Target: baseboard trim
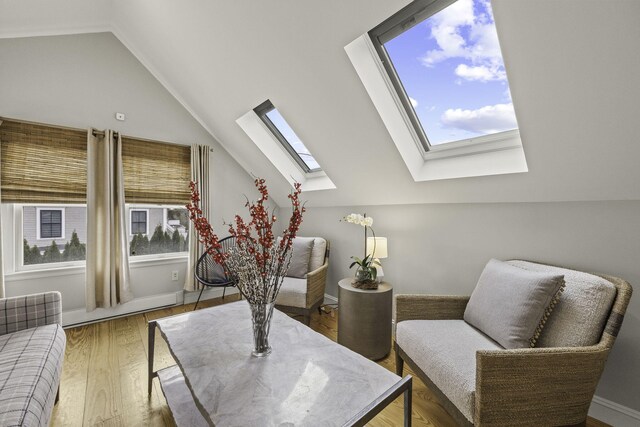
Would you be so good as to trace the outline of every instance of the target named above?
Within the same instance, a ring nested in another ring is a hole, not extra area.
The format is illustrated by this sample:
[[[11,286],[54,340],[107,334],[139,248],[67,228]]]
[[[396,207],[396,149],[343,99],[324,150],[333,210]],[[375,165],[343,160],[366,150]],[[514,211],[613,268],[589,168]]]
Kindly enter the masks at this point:
[[[88,313],[84,308],[67,311],[62,312],[62,324],[64,328],[73,327],[119,317],[127,316],[138,313],[171,306],[193,303],[197,300],[199,291],[189,292],[178,291],[146,297],[136,298],[126,303],[110,309],[99,308]],[[203,291],[201,301],[221,297],[223,293],[222,289],[210,289]],[[232,295],[238,293],[237,289],[227,289],[226,295]]]
[[[594,396],[589,411],[589,416],[596,419],[616,427],[635,427],[640,425],[640,412],[598,396]]]
[[[338,298],[331,295],[325,293],[324,296],[324,304],[337,304],[338,302]]]
[[[127,316],[139,312],[146,311],[162,307],[171,306],[179,304],[178,299],[178,293],[182,295],[182,291],[180,291],[133,299],[133,300],[113,308],[98,308],[88,313],[85,308],[62,312],[62,323],[63,327],[79,326],[85,324],[117,317]]]

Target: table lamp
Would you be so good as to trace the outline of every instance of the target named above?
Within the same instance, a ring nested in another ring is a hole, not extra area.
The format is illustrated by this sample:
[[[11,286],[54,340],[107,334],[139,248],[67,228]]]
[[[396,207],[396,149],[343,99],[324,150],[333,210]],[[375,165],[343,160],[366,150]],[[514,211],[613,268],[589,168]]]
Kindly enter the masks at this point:
[[[367,255],[371,255],[374,260],[378,261],[382,258],[388,258],[387,243],[387,237],[367,237],[367,245],[366,251]],[[379,282],[384,275],[383,270],[381,266],[377,265],[376,267],[377,273],[377,279]]]

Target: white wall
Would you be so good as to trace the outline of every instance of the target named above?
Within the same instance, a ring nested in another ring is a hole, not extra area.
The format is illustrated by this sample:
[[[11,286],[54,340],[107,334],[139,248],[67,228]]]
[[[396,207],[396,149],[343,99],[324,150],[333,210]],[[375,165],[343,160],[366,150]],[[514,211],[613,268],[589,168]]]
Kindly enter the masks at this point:
[[[243,194],[252,195],[252,179],[226,152],[111,33],[63,36],[0,39],[0,116],[80,128],[94,127],[115,129],[126,135],[185,144],[197,143],[210,145],[213,149],[211,170],[213,214],[211,220],[222,236],[227,228],[222,226],[223,218],[230,221],[233,215],[242,209],[245,200]],[[30,278],[9,274],[6,278],[7,295],[16,295],[52,289],[60,290],[63,295],[63,307],[65,311],[84,308],[84,271]],[[181,290],[186,268],[186,260],[144,266],[137,264],[132,266],[131,274],[133,291],[136,299]],[[11,261],[10,255],[14,250],[10,218],[5,215],[3,229],[5,264]],[[115,111],[127,114],[126,122],[115,121]],[[171,281],[171,273],[175,270],[179,271],[179,281]]]
[[[639,256],[640,252],[640,201],[613,201],[605,202],[466,204],[447,204],[312,208],[304,215],[301,236],[322,236],[332,241],[327,293],[337,296],[336,284],[340,279],[355,274],[348,269],[351,255],[363,256],[363,227],[338,221],[351,212],[364,213],[373,217],[376,235],[388,238],[389,257],[383,261],[385,279],[393,284],[395,294],[408,293],[470,295],[484,266],[490,258],[506,259],[517,258],[546,262],[586,271],[606,273],[624,278],[633,285],[640,284]],[[632,300],[596,395],[636,410],[640,409],[639,379],[640,375],[640,298],[636,295]],[[280,209],[280,217],[284,220],[287,211]]]

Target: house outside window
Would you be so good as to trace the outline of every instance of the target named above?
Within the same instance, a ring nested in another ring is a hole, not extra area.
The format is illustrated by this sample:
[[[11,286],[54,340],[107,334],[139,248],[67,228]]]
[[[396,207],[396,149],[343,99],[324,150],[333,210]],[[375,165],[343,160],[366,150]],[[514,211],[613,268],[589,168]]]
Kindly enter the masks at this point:
[[[56,267],[65,266],[82,265],[86,257],[87,220],[86,205],[68,205],[63,208],[25,204],[14,204],[12,208],[16,215],[17,235],[22,237],[22,249],[17,248],[16,265],[17,270],[25,269],[30,270],[44,268],[46,264],[56,264]],[[184,256],[188,251],[189,216],[187,210],[180,206],[152,206],[128,207],[130,255],[135,258],[146,255],[148,259],[166,256]]]
[[[129,232],[130,238],[129,245],[131,258],[149,255],[157,256],[161,254],[176,254],[188,252],[189,215],[187,209],[180,206],[132,205],[128,207],[130,220]]]
[[[86,260],[86,205],[68,205],[64,207],[39,206],[27,204],[22,205],[16,204],[13,208],[17,215],[18,223],[22,225],[15,233],[22,236],[22,255],[22,262],[16,267],[28,266],[38,264],[48,264],[55,263],[60,265]]]

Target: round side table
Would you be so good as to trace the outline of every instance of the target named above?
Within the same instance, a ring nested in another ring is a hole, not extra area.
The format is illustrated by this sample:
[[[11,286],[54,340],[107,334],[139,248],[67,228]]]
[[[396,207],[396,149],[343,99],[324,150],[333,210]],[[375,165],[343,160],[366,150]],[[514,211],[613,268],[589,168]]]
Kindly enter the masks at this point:
[[[380,283],[377,290],[365,290],[354,288],[351,284],[352,278],[339,280],[338,343],[372,360],[382,359],[389,354],[391,347],[392,321],[392,303],[393,287],[388,283],[384,282]]]

